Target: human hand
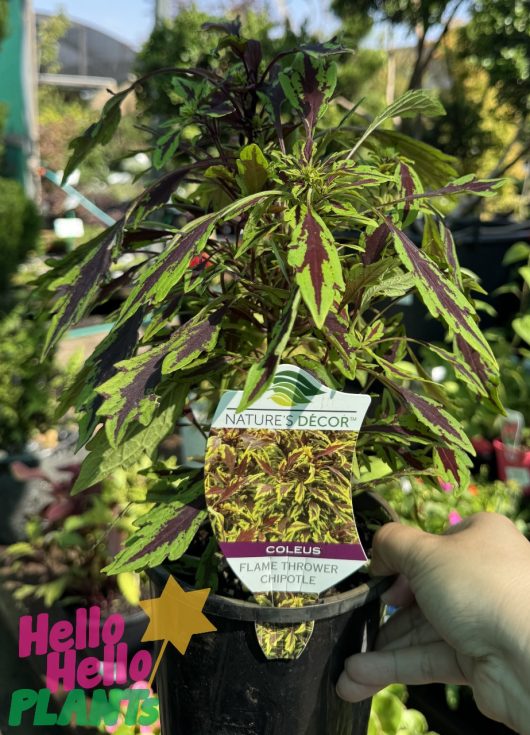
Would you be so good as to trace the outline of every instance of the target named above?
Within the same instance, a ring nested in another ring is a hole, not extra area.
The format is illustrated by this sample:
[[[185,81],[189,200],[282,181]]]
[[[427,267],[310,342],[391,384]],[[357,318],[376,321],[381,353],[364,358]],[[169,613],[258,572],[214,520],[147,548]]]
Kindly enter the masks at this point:
[[[419,684],[437,682],[470,685],[479,709],[490,718],[500,721],[522,733],[530,733],[530,544],[507,518],[493,513],[479,513],[454,526],[444,535],[436,536],[396,523],[387,524],[378,531],[374,539],[371,568],[373,575],[400,575],[383,597],[385,602],[402,607],[381,628],[373,652],[354,655],[347,660],[337,685],[338,695],[349,701],[359,701],[369,697],[390,683]]]

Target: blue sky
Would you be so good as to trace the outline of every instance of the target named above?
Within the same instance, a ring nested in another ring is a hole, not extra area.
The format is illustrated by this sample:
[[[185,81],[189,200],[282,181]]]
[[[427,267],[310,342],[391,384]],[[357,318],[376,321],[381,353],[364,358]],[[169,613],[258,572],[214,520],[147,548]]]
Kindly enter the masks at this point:
[[[139,47],[148,36],[153,25],[155,0],[33,0],[35,10],[50,13],[58,12],[62,7],[72,19],[86,22],[128,43],[135,48]],[[328,0],[269,0],[268,5],[273,16],[279,17],[279,7],[285,8],[296,28],[304,19],[308,19],[310,29],[318,32],[325,38],[330,38],[338,27],[332,15],[327,9]],[[366,40],[365,45],[376,47],[389,43],[400,46],[407,42],[407,33],[398,27],[392,30],[392,37],[379,25],[372,32]],[[197,0],[198,6],[214,12],[223,4],[222,0]],[[459,17],[466,16],[465,10],[458,13]],[[178,3],[167,0],[170,5]]]
[[[137,47],[147,38],[153,24],[155,0],[33,0],[35,12],[56,13],[62,8],[73,20],[81,20]],[[312,28],[323,31],[325,35],[332,35],[335,27],[332,16],[322,7],[327,4],[317,0],[284,0],[281,4],[276,1],[270,4],[272,14],[278,15],[277,6],[283,4],[287,8],[294,23],[298,25],[305,17],[310,19]],[[212,0],[201,0],[196,4],[207,9],[213,9],[221,4]]]

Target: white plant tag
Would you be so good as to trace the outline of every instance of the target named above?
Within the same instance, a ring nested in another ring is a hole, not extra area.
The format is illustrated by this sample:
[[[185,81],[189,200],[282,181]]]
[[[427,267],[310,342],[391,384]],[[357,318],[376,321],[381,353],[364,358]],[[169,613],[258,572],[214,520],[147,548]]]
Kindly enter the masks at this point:
[[[301,368],[281,364],[269,390],[249,408],[241,412],[237,411],[242,395],[242,391],[227,391],[222,397],[214,417],[206,451],[205,490],[211,521],[222,551],[235,574],[254,593],[300,593],[317,596],[357,570],[367,559],[359,537],[353,514],[351,498],[351,472],[357,436],[370,403],[369,395],[349,394],[329,389]]]

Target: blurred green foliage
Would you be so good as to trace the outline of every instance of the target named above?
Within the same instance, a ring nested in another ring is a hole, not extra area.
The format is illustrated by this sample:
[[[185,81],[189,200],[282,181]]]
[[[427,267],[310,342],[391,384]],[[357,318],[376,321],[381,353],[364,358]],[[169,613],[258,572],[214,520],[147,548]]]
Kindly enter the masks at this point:
[[[496,512],[515,520],[519,514],[520,490],[516,484],[498,481],[488,482],[479,478],[463,491],[442,482],[439,488],[430,485],[417,478],[399,485],[394,483],[384,491],[384,497],[397,512],[402,522],[430,533],[442,533],[458,520],[456,514],[463,518],[479,512]]]
[[[406,707],[407,693],[406,686],[399,684],[393,684],[380,691],[373,697],[368,730],[368,735],[437,735],[429,729],[425,716],[420,712]]]
[[[21,304],[0,318],[0,449],[10,452],[20,450],[34,431],[47,429],[51,425],[54,408],[54,386],[59,377],[51,357],[40,364],[39,359],[46,330],[46,325],[27,316],[25,306]]]
[[[11,277],[19,265],[36,245],[40,227],[40,218],[35,204],[27,198],[21,185],[16,181],[0,178],[0,293],[4,296]]]
[[[0,0],[0,43],[7,34],[8,28],[8,0]]]
[[[530,5],[527,0],[478,0],[470,5],[471,15],[470,21],[462,31],[463,45],[463,53],[470,57],[488,73],[491,84],[498,90],[499,98],[510,105],[524,117],[530,113]]]
[[[28,541],[14,543],[6,549],[7,563],[4,573],[14,584],[14,598],[19,599],[34,597],[42,600],[47,607],[59,602],[63,606],[81,603],[99,605],[104,612],[110,612],[113,605],[122,595],[131,606],[137,606],[140,598],[140,576],[126,572],[110,578],[100,570],[111,561],[116,551],[132,530],[132,524],[138,514],[135,510],[135,501],[145,501],[146,489],[145,478],[137,472],[142,468],[138,465],[127,472],[119,470],[83,494],[72,497],[70,493],[79,468],[68,466],[69,478],[50,483],[53,490],[52,501],[39,515],[31,518],[27,524]],[[29,564],[32,573],[27,574]],[[140,508],[145,511],[145,502]]]
[[[210,22],[221,22],[218,16],[200,10],[196,4],[192,3],[188,6],[181,6],[177,15],[171,20],[163,20],[158,23],[137,56],[135,69],[140,77],[164,68],[189,67],[209,68],[211,61],[211,51],[213,42],[212,31],[207,32],[202,29],[202,24]],[[281,34],[271,38],[271,32],[275,27],[267,12],[248,9],[243,12],[241,19],[243,36],[260,41],[265,59],[270,60],[275,54],[309,40],[310,36],[303,27],[295,34],[286,23],[282,30]],[[137,95],[148,113],[158,118],[163,118],[175,114],[174,101],[176,97],[172,87],[172,75],[168,73],[167,77],[148,78]]]

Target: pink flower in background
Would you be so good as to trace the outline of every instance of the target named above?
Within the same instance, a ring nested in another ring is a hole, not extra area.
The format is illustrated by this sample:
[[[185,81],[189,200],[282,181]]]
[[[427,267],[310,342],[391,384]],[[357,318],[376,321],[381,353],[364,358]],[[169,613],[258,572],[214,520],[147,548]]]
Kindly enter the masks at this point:
[[[114,725],[105,725],[105,729],[107,733],[113,733],[120,727],[124,720],[124,716],[120,715],[118,718],[117,723]]]
[[[441,487],[444,492],[448,493],[452,492],[453,488],[453,484],[443,481],[439,480],[439,483]]]
[[[449,522],[450,525],[453,526],[457,524],[462,521],[461,515],[454,509],[449,512],[448,516]]]

